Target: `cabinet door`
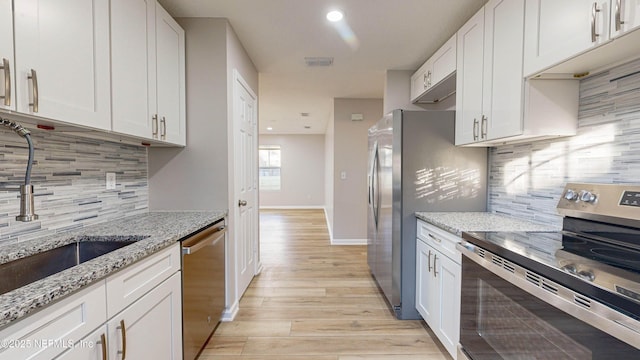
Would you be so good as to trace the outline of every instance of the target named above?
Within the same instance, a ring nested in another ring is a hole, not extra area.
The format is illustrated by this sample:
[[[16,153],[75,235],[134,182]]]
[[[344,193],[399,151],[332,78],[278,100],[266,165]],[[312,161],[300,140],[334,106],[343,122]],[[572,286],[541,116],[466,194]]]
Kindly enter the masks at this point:
[[[185,54],[184,31],[170,15],[158,4],[156,10],[156,41],[157,71],[157,110],[160,127],[160,139],[176,144],[185,145],[186,140],[185,115]]]
[[[431,69],[432,65],[429,59],[411,76],[411,100],[412,102],[426,91],[429,87],[428,82],[431,75]]]
[[[15,67],[13,41],[13,13],[11,0],[0,0],[0,109],[15,110],[15,75],[14,71]]]
[[[433,276],[433,270],[432,259],[435,253],[433,249],[427,245],[422,240],[417,239],[416,266],[416,308],[423,318],[431,327],[435,320],[433,312],[435,306],[433,292],[435,285],[435,279]]]
[[[430,79],[430,85],[433,86],[437,84],[451,74],[456,71],[456,36],[455,34],[431,57],[432,65],[432,71]]]
[[[523,129],[523,114],[522,110],[523,94],[523,73],[522,75],[525,4],[525,0],[491,0],[485,5],[484,56],[484,72],[482,114],[480,128],[480,136],[484,141],[522,134]]]
[[[437,317],[436,326],[431,326],[438,338],[452,356],[455,356],[457,344],[459,343],[460,329],[460,304],[461,282],[461,265],[456,263],[447,257],[440,254],[436,253],[433,261],[436,272],[437,285],[435,291],[439,295],[435,317]]]
[[[111,129],[110,106],[109,52],[109,0],[23,0],[14,2],[15,10],[14,24],[15,32],[16,87],[18,111],[25,113],[95,128]],[[35,97],[38,107],[29,105],[34,102]],[[33,87],[37,80],[37,88]]]
[[[111,70],[112,92],[112,123],[114,131],[147,138],[152,138],[153,127],[152,118],[156,108],[155,45],[155,18],[156,0],[111,0]]]
[[[181,273],[177,272],[161,284],[110,320],[108,324],[109,353],[111,359],[122,359],[125,355],[127,359],[154,359],[161,360],[165,359],[176,360],[182,359],[181,283],[180,279]],[[126,347],[126,354],[121,353]]]
[[[468,144],[479,140],[479,124],[481,120],[482,110],[484,31],[484,8],[482,8],[457,32],[457,59],[456,98],[456,115],[455,137],[456,145]]]
[[[103,325],[94,332],[71,346],[73,347],[58,357],[54,360],[108,360],[107,343],[107,326]]]
[[[626,33],[640,26],[640,0],[612,0],[611,19],[611,37],[616,37]]]
[[[569,1],[547,0],[527,0],[526,5],[526,14],[524,72],[526,76],[532,75],[603,43],[609,39],[609,24],[610,0],[573,0]]]

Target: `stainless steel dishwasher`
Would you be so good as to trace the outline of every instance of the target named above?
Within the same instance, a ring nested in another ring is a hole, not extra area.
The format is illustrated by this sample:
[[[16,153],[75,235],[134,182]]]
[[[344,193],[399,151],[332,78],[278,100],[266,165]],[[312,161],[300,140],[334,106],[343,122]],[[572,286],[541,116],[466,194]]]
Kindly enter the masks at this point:
[[[225,241],[226,227],[223,219],[186,238],[181,241],[182,248],[183,326],[183,342],[184,360],[192,360],[197,358],[203,348],[219,322],[225,306]]]

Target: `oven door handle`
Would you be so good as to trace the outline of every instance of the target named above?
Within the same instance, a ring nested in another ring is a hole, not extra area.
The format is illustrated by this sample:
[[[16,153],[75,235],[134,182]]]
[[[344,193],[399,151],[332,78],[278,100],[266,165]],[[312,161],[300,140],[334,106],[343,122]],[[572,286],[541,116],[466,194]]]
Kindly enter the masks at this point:
[[[468,242],[464,241],[456,244],[456,248],[466,257],[500,278],[546,303],[628,344],[640,349],[640,338],[636,329],[640,329],[640,322],[629,317],[593,299],[578,293],[521,266]],[[462,276],[464,281],[464,259],[463,257],[463,272]],[[526,279],[540,279],[537,282]]]
[[[226,231],[227,231],[226,226],[222,225],[222,226],[210,228],[202,231],[191,237],[186,239],[182,242],[182,251],[183,255],[190,255],[209,245],[217,242],[224,238]]]

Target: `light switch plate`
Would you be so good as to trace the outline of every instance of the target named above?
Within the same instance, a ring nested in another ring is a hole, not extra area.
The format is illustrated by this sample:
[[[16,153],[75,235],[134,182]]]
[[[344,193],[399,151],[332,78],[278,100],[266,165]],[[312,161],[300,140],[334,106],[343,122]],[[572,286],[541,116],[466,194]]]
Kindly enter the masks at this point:
[[[107,174],[106,172],[106,189],[108,190],[112,190],[116,189],[116,174],[112,172],[108,172]]]

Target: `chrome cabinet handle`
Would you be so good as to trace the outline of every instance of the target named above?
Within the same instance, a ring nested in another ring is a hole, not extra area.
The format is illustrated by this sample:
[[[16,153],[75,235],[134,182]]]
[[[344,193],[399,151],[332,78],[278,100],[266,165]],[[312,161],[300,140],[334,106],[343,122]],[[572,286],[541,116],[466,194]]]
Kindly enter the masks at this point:
[[[621,9],[622,3],[621,5],[621,0],[616,0],[616,4],[615,21],[615,29],[616,31],[620,31],[621,29],[621,25],[625,24],[624,23],[621,18]]]
[[[427,81],[427,75],[426,72],[423,76],[423,88],[426,89],[428,88]]]
[[[441,243],[442,240],[429,233],[428,236],[438,243]]]
[[[431,252],[429,249],[428,256],[428,272],[431,272],[432,268],[431,263]]]
[[[2,65],[0,68],[4,70],[4,86],[5,90],[3,96],[0,96],[0,98],[4,99],[4,106],[11,106],[11,77],[10,64],[8,59],[3,58]]]
[[[427,86],[430,87],[431,87],[432,83],[431,84],[432,73],[429,69],[427,77]]]
[[[473,140],[476,141],[478,140],[478,124],[479,124],[477,119],[475,118],[474,117],[473,128]]]
[[[161,122],[161,140],[166,140],[166,120],[164,116],[163,116],[160,122]]]
[[[120,320],[120,326],[119,326],[115,329],[117,329],[121,331],[122,341],[122,350],[117,352],[118,354],[122,354],[122,360],[126,360],[126,330],[124,320]]]
[[[102,354],[102,358],[103,360],[107,360],[108,359],[107,350],[107,345],[106,336],[103,332],[100,337],[100,340],[96,343],[101,345]]]
[[[438,274],[436,267],[437,255],[438,254],[434,253],[434,262],[433,266],[434,274],[434,278],[437,278],[437,274]]]
[[[486,139],[487,137],[487,126],[488,118],[484,115],[482,115],[482,120],[480,128],[481,134],[480,134],[482,139]]]
[[[597,13],[601,11],[597,6],[599,4],[595,1],[592,6],[591,27],[591,39],[592,43],[595,43],[597,39],[600,35],[597,33],[596,28],[596,23]]]
[[[29,76],[28,74],[28,79],[32,80],[32,102],[28,104],[30,105],[28,106],[32,106],[32,110],[35,114],[39,111],[39,107],[38,105],[39,101],[38,90],[38,86],[37,73],[33,68],[32,70],[31,68]]]
[[[152,136],[155,138],[159,137],[158,136],[158,115],[156,114],[155,113],[152,117]]]

